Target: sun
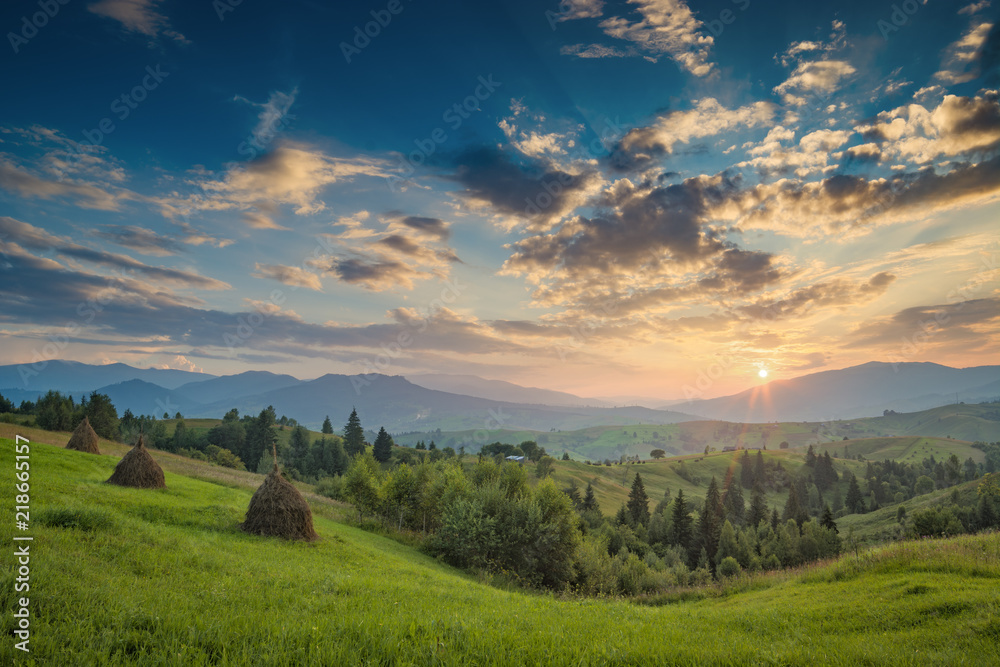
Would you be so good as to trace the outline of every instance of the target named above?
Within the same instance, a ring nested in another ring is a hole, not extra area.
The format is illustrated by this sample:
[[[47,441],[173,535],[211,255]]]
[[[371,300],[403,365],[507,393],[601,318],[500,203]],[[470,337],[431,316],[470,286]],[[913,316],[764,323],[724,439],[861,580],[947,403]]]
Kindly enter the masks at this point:
[[[764,378],[768,377],[768,371],[765,369],[760,369],[758,372],[759,377]]]

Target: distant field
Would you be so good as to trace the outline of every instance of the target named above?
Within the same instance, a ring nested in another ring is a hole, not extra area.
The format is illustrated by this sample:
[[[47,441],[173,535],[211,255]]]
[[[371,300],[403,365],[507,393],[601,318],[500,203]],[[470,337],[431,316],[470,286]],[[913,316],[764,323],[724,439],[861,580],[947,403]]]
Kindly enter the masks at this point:
[[[701,452],[708,446],[720,450],[726,446],[777,449],[784,440],[790,447],[831,446],[846,439],[853,440],[892,436],[920,436],[970,442],[978,440],[987,442],[1000,441],[1000,404],[959,404],[920,412],[862,419],[827,422],[787,422],[767,424],[746,424],[718,421],[695,421],[664,425],[597,426],[573,431],[549,431],[511,430],[419,432],[394,436],[396,443],[411,446],[419,440],[435,440],[438,445],[458,448],[464,444],[471,452],[483,444],[496,441],[513,444],[528,440],[535,440],[554,456],[559,457],[564,451],[577,460],[600,461],[628,456],[648,458],[652,449],[663,449],[669,456]]]
[[[259,476],[220,469],[154,451],[166,470],[167,490],[141,491],[103,485],[124,446],[101,442],[108,455],[92,456],[40,443],[31,448],[32,479],[31,665],[151,664],[286,665],[395,664],[491,665],[816,664],[990,664],[1000,640],[1000,538],[998,534],[894,545],[802,569],[638,600],[582,599],[522,591],[513,586],[494,587],[394,541],[335,521],[337,506],[312,499],[320,542],[305,544],[245,536],[237,528]],[[11,614],[3,614],[0,656],[4,664],[30,664],[13,650]],[[0,572],[0,601],[12,609],[14,570]],[[9,462],[14,428],[2,424],[0,444]],[[701,461],[722,475],[731,457],[720,455]],[[13,487],[13,465],[2,466],[0,486]],[[11,545],[13,525],[0,523],[0,540]],[[5,516],[13,515],[13,493],[0,497]],[[656,464],[666,484],[671,464]]]

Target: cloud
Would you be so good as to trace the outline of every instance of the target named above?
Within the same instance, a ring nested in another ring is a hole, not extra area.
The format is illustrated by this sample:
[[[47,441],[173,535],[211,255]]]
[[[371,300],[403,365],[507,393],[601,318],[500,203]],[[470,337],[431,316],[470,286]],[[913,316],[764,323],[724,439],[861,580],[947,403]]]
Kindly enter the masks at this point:
[[[250,142],[255,149],[263,150],[284,126],[288,121],[290,108],[294,103],[298,93],[298,88],[294,88],[289,92],[273,91],[265,103],[256,103],[238,95],[236,99],[259,109],[258,120],[251,133]]]
[[[437,218],[414,216],[407,216],[400,219],[400,223],[409,228],[430,236],[437,238],[442,241],[447,241],[451,234],[449,226],[442,220]]]
[[[543,161],[527,159],[516,163],[511,156],[498,148],[480,147],[468,149],[456,157],[453,174],[447,178],[465,186],[460,195],[466,202],[476,206],[488,205],[504,216],[512,216],[535,227],[548,225],[583,202],[597,180],[593,172],[571,173]]]
[[[712,37],[701,32],[703,25],[693,14],[683,0],[629,0],[629,4],[634,5],[642,18],[636,22],[620,17],[610,17],[600,23],[600,27],[607,35],[634,43],[639,50],[654,60],[663,55],[670,57],[683,69],[698,77],[708,76],[715,66],[708,60],[713,41]]]
[[[788,236],[837,235],[842,239],[867,232],[877,226],[912,221],[916,215],[921,218],[969,204],[982,204],[1000,196],[1000,156],[977,164],[956,163],[951,170],[941,174],[929,169],[898,174],[889,179],[837,174],[813,183],[787,179],[757,185],[737,192],[714,207],[709,216],[720,221],[730,221],[743,230],[768,230]]]
[[[853,283],[846,280],[835,280],[822,282],[797,289],[782,299],[764,301],[738,308],[739,314],[753,319],[769,321],[801,317],[815,310],[824,310],[834,307],[842,308],[867,302],[882,295],[898,279],[894,274],[887,272],[879,272],[863,283]]]
[[[110,211],[118,211],[122,200],[136,197],[126,191],[112,192],[90,183],[69,181],[55,181],[42,178],[0,157],[0,184],[6,189],[22,196],[42,199],[65,198],[73,199],[83,208]]]
[[[561,55],[570,55],[585,59],[615,58],[628,57],[637,55],[637,51],[633,48],[623,49],[617,47],[598,44],[576,44],[572,45],[566,45],[560,48]]]
[[[982,298],[959,301],[952,303],[918,306],[904,309],[890,316],[876,318],[860,325],[849,333],[843,348],[878,348],[896,353],[892,357],[903,360],[925,355],[934,350],[948,350],[960,345],[966,351],[984,351],[996,348],[997,335],[1000,331],[1000,297],[991,296]]]
[[[758,102],[734,109],[726,108],[714,98],[705,98],[698,101],[692,109],[683,111],[673,111],[662,114],[649,126],[630,130],[615,147],[609,159],[613,165],[620,169],[634,169],[646,167],[659,158],[673,153],[677,144],[688,143],[694,139],[714,136],[731,131],[769,125],[773,120],[774,106],[767,102]]]
[[[250,224],[259,228],[276,227],[268,212],[276,211],[275,205],[285,204],[293,206],[297,215],[315,214],[325,209],[325,203],[319,198],[323,189],[331,184],[351,182],[362,176],[385,177],[387,162],[362,156],[350,158],[331,157],[319,150],[304,145],[285,142],[271,152],[245,164],[232,164],[222,179],[201,181],[199,185],[208,194],[207,198],[196,198],[184,203],[206,210],[237,209],[252,212],[244,219]]]
[[[947,84],[955,84],[970,81],[978,77],[980,72],[979,63],[985,46],[994,24],[985,21],[975,22],[961,38],[948,46],[945,50],[940,70],[933,77]]]
[[[41,228],[7,217],[0,217],[0,232],[3,236],[0,245],[6,251],[21,252],[21,247],[39,251],[53,251],[65,257],[76,259],[127,273],[138,273],[162,282],[182,287],[211,290],[226,290],[232,287],[227,283],[184,270],[150,266],[126,256],[91,249],[64,238],[55,236]]]
[[[1000,102],[995,92],[988,92],[981,96],[969,97],[946,95],[936,108],[929,110],[917,103],[879,113],[873,123],[858,126],[858,131],[871,140],[880,144],[883,151],[893,156],[919,163],[932,162],[942,155],[951,156],[996,150],[1000,143]]]
[[[738,163],[736,167],[753,167],[768,175],[778,173],[794,172],[798,177],[805,177],[815,172],[827,170],[831,152],[845,143],[852,135],[854,131],[842,130],[818,130],[802,136],[797,146],[787,147],[781,145],[780,141],[793,139],[795,134],[778,125],[768,135],[761,144],[750,149],[749,154],[758,156],[751,160]]]
[[[552,13],[552,20],[558,22],[586,18],[596,18],[602,15],[604,0],[559,0],[559,13]]]
[[[786,80],[774,88],[774,92],[782,96],[783,101],[787,105],[800,107],[810,103],[810,97],[818,96],[824,98],[832,94],[839,88],[842,81],[856,72],[855,68],[847,62],[842,60],[821,60],[800,63]],[[813,104],[817,103],[812,99]]]
[[[96,230],[92,231],[91,235],[137,251],[147,255],[164,256],[173,255],[184,250],[183,244],[172,238],[155,233],[150,230],[134,226],[108,225],[100,225],[100,231]]]
[[[120,22],[127,31],[143,34],[154,40],[161,34],[183,44],[191,43],[184,36],[171,28],[169,21],[166,17],[156,11],[158,0],[102,0],[88,6],[88,10],[93,13]]]
[[[310,259],[309,264],[346,283],[360,286],[372,291],[385,291],[400,288],[412,291],[417,281],[448,278],[452,264],[462,262],[446,242],[450,237],[450,226],[440,219],[416,216],[407,216],[399,212],[391,212],[379,220],[371,220],[366,210],[352,216],[341,218],[336,224],[344,229],[338,234],[326,234],[321,237],[324,244],[331,250],[329,254]]]
[[[271,279],[293,287],[303,287],[317,291],[322,291],[322,286],[319,276],[300,267],[263,264],[255,263],[255,271],[251,275],[256,278]]]
[[[756,291],[778,280],[782,274],[769,253],[739,249],[707,224],[707,211],[738,192],[737,182],[722,176],[701,176],[671,186],[651,188],[636,186],[625,179],[614,184],[594,206],[599,212],[591,217],[576,216],[552,231],[524,238],[511,245],[513,252],[503,266],[502,274],[526,276],[529,282],[538,286],[533,295],[536,305],[593,308],[612,302],[617,315],[700,295],[741,294]]]

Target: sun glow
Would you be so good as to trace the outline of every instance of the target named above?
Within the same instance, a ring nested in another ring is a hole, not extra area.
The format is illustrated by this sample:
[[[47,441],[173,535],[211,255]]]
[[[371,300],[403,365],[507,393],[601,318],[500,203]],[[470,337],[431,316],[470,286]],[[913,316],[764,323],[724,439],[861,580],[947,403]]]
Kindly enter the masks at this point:
[[[768,371],[765,369],[760,369],[758,372],[759,377],[764,378],[768,377]]]

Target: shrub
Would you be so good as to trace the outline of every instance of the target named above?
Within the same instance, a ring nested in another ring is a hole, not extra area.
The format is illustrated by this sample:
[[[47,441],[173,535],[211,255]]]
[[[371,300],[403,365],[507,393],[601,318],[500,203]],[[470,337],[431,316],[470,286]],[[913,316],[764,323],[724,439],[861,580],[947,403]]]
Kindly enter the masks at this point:
[[[717,568],[717,572],[720,579],[725,578],[733,577],[739,574],[741,570],[739,563],[732,557],[725,557],[719,564]]]
[[[315,486],[315,492],[320,495],[336,500],[345,500],[343,477],[338,475],[337,476],[327,477],[318,481]]]

